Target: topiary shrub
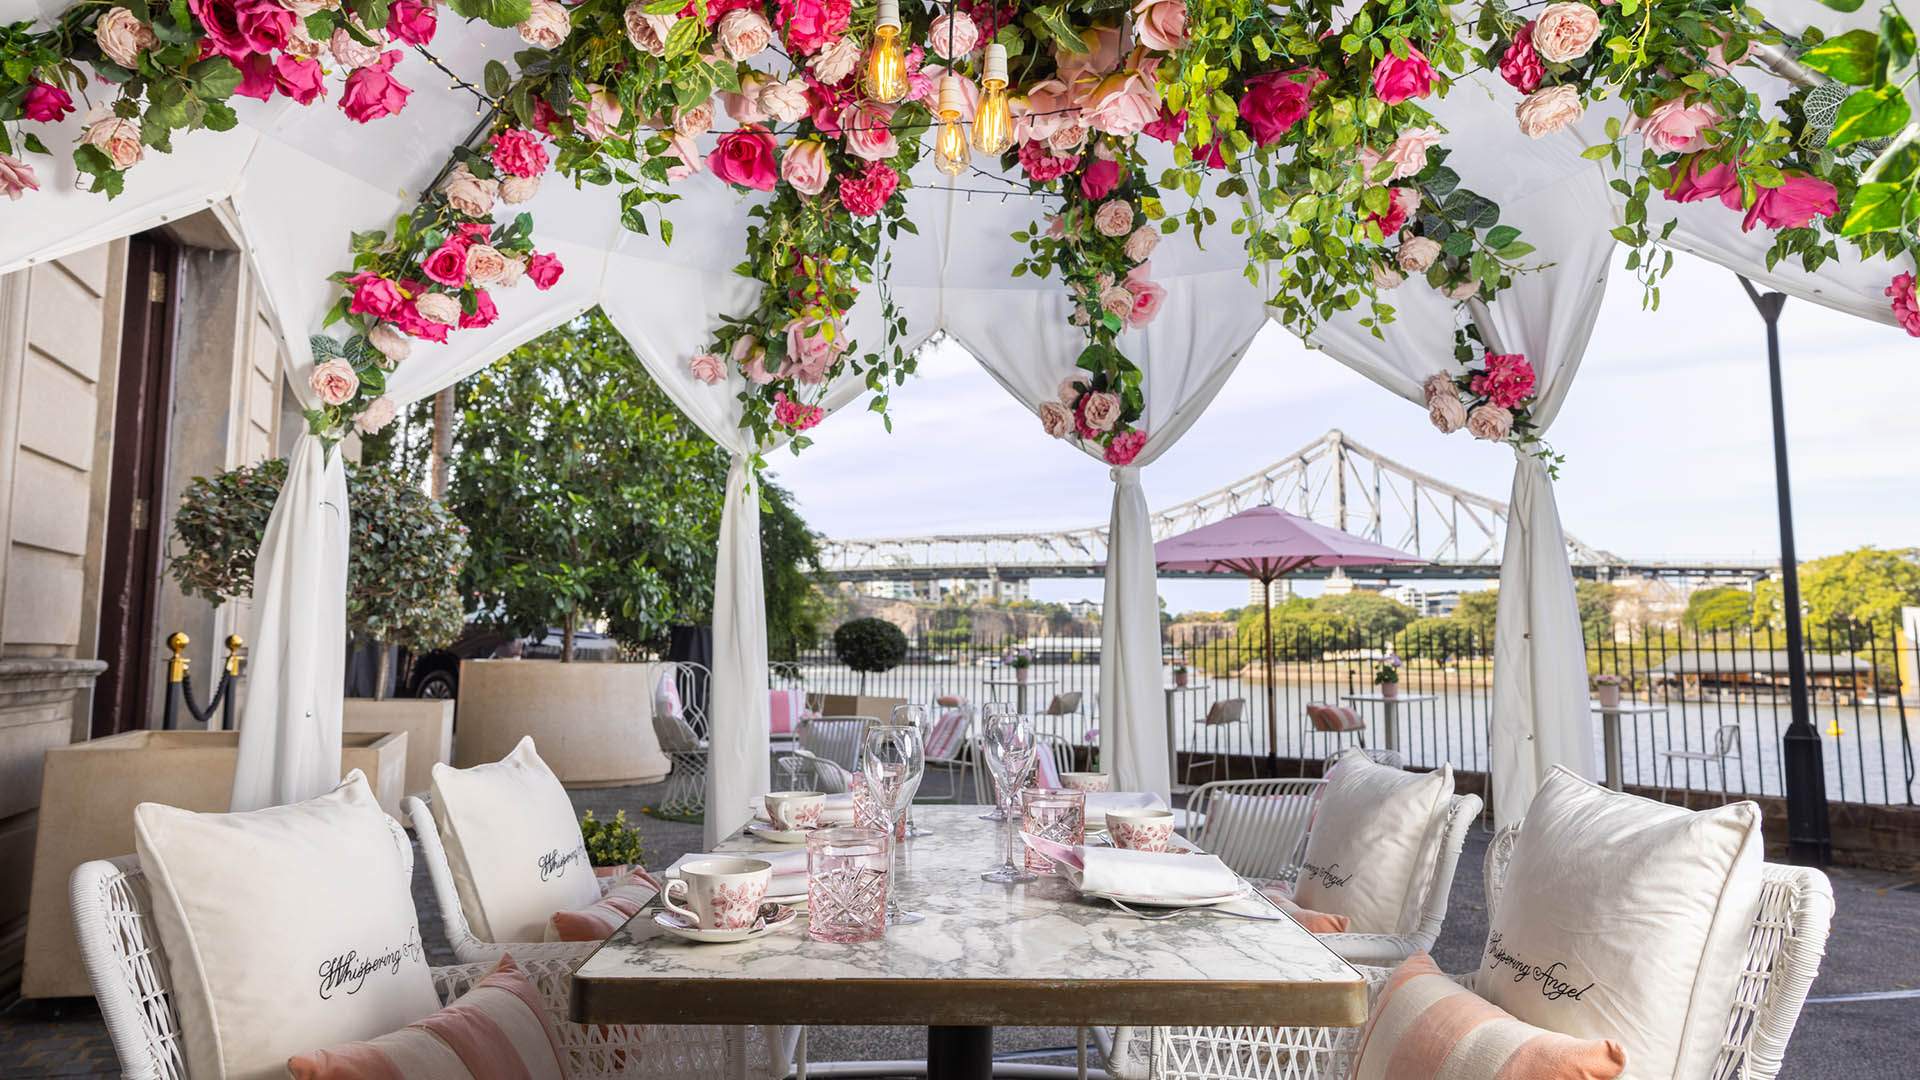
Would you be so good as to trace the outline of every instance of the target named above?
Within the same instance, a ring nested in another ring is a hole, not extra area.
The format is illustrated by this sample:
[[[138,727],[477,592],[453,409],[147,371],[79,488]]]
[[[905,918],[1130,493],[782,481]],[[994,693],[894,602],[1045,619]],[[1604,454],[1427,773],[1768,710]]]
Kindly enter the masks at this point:
[[[832,640],[836,655],[841,662],[860,674],[860,694],[865,694],[867,673],[880,673],[891,669],[905,660],[908,650],[907,637],[897,626],[883,619],[868,617],[848,621],[835,630]]]
[[[629,823],[624,810],[619,810],[611,821],[597,820],[590,809],[581,817],[580,826],[584,842],[592,867],[641,866],[644,858],[643,841],[640,831]]]

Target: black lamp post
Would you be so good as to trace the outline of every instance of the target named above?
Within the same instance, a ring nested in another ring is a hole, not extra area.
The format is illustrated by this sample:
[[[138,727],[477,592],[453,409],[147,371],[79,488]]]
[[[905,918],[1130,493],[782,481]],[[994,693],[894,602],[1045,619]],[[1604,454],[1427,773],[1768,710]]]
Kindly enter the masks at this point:
[[[1766,324],[1781,555],[1783,613],[1785,618],[1790,684],[1791,721],[1782,739],[1788,818],[1789,858],[1802,865],[1824,865],[1830,857],[1831,845],[1822,748],[1819,734],[1811,722],[1806,657],[1803,644],[1801,607],[1793,526],[1783,399],[1778,322],[1787,295],[1777,292],[1760,293],[1744,275],[1740,282]]]

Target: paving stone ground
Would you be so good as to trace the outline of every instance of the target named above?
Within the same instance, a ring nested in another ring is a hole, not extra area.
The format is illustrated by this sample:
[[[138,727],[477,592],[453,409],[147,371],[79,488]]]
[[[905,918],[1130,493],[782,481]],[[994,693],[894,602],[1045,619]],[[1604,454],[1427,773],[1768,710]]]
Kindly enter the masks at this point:
[[[1911,1080],[1920,1074],[1920,996],[1871,1001],[1845,1000],[1848,995],[1920,991],[1920,882],[1872,871],[1832,870],[1838,912],[1827,955],[1780,1075],[1787,1080]],[[0,1079],[118,1076],[117,1062],[91,998],[14,1002],[0,1010]],[[1447,925],[1433,952],[1444,970],[1457,971],[1476,967],[1487,929],[1482,866],[1488,834],[1477,829],[1470,835],[1456,879]],[[662,866],[700,844],[698,826],[655,819],[640,812],[661,794],[659,786],[581,790],[572,794],[576,807],[606,818],[623,808],[644,832],[648,865]],[[914,1059],[924,1053],[924,1028],[822,1028],[811,1033],[810,1058],[815,1061]],[[997,1033],[996,1051],[1003,1059],[1071,1064],[1074,1035],[1070,1029],[1004,1029]],[[416,861],[413,891],[432,962],[452,962],[425,871]]]

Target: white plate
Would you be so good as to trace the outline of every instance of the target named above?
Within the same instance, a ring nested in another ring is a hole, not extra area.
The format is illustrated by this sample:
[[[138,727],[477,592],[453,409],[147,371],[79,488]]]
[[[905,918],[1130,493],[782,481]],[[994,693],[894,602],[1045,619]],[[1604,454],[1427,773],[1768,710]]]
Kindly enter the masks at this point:
[[[1171,908],[1192,908],[1217,906],[1245,898],[1251,890],[1243,889],[1230,894],[1207,898],[1179,898],[1144,896],[1116,893],[1082,892],[1083,896],[1109,900],[1136,906]]]
[[[653,921],[665,931],[677,937],[698,943],[728,943],[750,940],[772,932],[791,923],[798,915],[794,908],[775,905],[763,902],[763,910],[769,906],[777,908],[777,912],[755,927],[741,930],[702,930],[688,926],[681,917],[669,911],[661,911],[654,914]]]
[[[781,830],[774,827],[769,823],[755,820],[746,826],[746,831],[762,839],[781,844],[804,844],[811,830]]]

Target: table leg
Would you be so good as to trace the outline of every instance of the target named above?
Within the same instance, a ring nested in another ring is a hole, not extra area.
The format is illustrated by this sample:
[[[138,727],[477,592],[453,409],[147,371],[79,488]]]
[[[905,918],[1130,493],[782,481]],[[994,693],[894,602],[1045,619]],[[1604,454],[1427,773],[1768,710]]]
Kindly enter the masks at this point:
[[[993,1028],[989,1026],[930,1026],[928,1030],[927,1047],[928,1080],[990,1080],[993,1068],[992,1047]]]
[[[1623,791],[1622,751],[1618,711],[1603,710],[1602,715],[1605,764],[1606,786],[1614,791]]]
[[[1382,703],[1383,747],[1388,750],[1398,751],[1400,747],[1398,724],[1398,701],[1389,698]]]
[[[1169,785],[1168,790],[1170,795],[1176,788],[1179,781],[1177,762],[1178,755],[1174,711],[1174,690],[1164,690],[1167,747],[1168,751]]]

